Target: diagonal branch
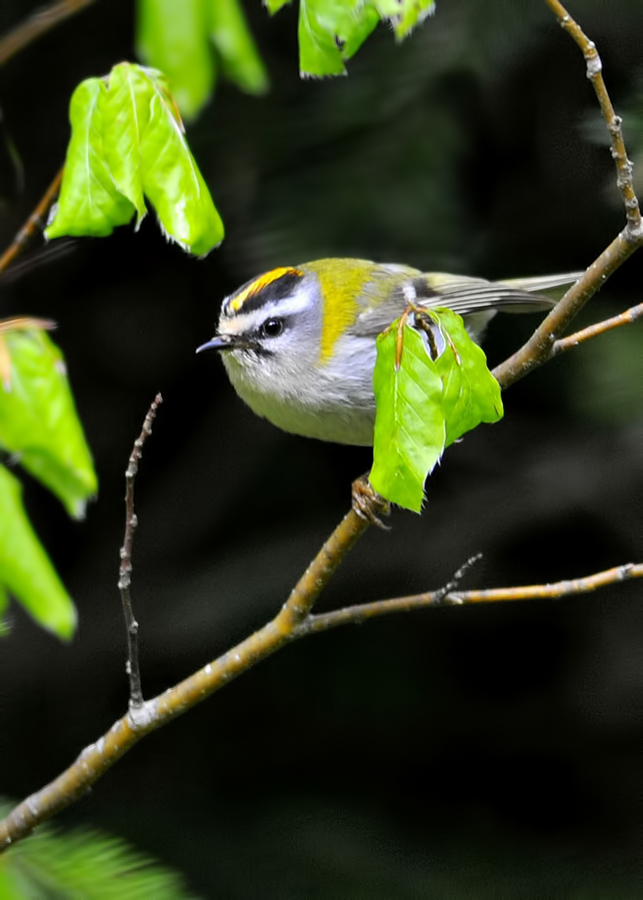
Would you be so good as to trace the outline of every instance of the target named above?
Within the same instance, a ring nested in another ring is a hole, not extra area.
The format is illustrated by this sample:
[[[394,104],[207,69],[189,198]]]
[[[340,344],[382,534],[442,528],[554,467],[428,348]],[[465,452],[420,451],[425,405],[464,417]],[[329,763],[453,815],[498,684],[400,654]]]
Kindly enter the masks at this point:
[[[15,236],[11,244],[0,257],[0,273],[4,272],[15,259],[24,249],[26,245],[39,228],[43,227],[50,206],[59,192],[63,174],[63,167],[58,172],[41,199],[25,223]]]
[[[50,6],[38,11],[0,39],[0,66],[3,65],[24,48],[56,25],[95,2],[95,0],[60,0]]]

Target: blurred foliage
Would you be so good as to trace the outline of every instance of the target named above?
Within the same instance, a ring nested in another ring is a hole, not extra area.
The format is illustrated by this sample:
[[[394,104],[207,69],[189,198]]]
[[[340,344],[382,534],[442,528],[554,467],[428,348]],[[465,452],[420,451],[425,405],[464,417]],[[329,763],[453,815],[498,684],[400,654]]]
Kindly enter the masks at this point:
[[[92,460],[72,397],[62,353],[34,320],[8,320],[0,336],[8,367],[0,389],[0,448],[55,494],[73,518],[83,518],[87,501],[97,492],[97,480]],[[20,484],[4,467],[0,468],[0,619],[6,608],[5,588],[24,606],[37,622],[63,639],[70,639],[75,627],[76,612],[72,602],[30,524],[22,502]]]
[[[0,618],[6,610],[6,591],[10,592],[42,627],[47,628],[61,638],[68,639],[72,636],[76,623],[76,612],[72,602],[30,524],[21,499],[21,485],[4,467],[0,465]]]
[[[186,891],[180,876],[146,856],[136,852],[122,840],[85,829],[79,829],[66,833],[44,826],[26,841],[0,855],[0,896],[5,900],[96,900],[142,900],[153,897],[158,900],[196,900],[195,895]],[[4,817],[12,808],[3,802],[0,806],[0,816]]]
[[[214,88],[218,61],[227,78],[249,94],[264,94],[269,86],[268,76],[248,26],[239,0],[192,0],[179,4],[169,0],[137,0],[137,46],[140,57],[148,64],[163,71],[168,77],[182,113],[188,120],[196,117],[210,97]],[[345,61],[351,58],[381,20],[391,24],[398,39],[402,40],[435,9],[435,0],[300,0],[298,34],[300,71],[303,77],[320,77],[345,74]],[[266,7],[271,15],[277,12],[291,0],[267,0]]]
[[[178,4],[172,0],[137,0],[137,52],[146,63],[164,72],[170,80],[172,90],[182,114],[187,120],[195,118],[210,97],[215,85],[217,64],[220,64],[226,77],[244,91],[253,94],[264,94],[269,85],[268,76],[248,26],[239,0],[187,0]]]

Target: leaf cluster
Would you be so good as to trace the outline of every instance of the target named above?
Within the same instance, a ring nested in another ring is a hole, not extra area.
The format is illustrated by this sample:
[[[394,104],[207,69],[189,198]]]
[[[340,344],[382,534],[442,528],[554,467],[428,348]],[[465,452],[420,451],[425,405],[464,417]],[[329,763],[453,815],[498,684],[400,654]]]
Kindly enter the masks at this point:
[[[345,74],[345,61],[351,58],[381,20],[388,21],[393,27],[396,37],[400,40],[406,37],[416,25],[435,9],[435,0],[300,0],[298,28],[300,71],[303,77],[336,75]],[[266,6],[272,15],[290,0],[266,0]]]
[[[204,255],[221,242],[224,234],[223,224],[185,138],[182,122],[165,77],[161,72],[126,63],[114,67],[107,78],[88,78],[76,88],[70,103],[71,138],[68,148],[61,192],[53,220],[45,232],[49,239],[69,235],[108,236],[116,226],[127,224],[136,216],[138,225],[147,212],[145,197],[153,204],[164,234],[192,254]]]
[[[0,448],[56,495],[75,519],[83,517],[87,500],[97,492],[97,480],[92,460],[75,407],[62,354],[36,320],[8,320],[0,331],[0,340],[7,362],[6,378],[0,388]],[[4,466],[0,466],[0,617],[6,608],[9,591],[41,625],[63,638],[70,638],[76,622],[75,608],[29,522],[22,500],[20,483]]]
[[[503,416],[500,387],[488,368],[484,352],[468,335],[461,316],[446,308],[432,310],[409,310],[378,337],[374,384],[377,411],[375,424],[374,461],[370,479],[373,488],[385,499],[419,513],[424,499],[424,482],[440,459],[446,447],[483,422],[494,423]]]

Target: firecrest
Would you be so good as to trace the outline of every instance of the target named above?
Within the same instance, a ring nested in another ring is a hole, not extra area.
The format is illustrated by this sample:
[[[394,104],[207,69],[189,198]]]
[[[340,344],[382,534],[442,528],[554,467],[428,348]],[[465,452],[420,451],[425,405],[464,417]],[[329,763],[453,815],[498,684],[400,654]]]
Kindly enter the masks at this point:
[[[372,446],[375,415],[373,384],[377,336],[412,304],[427,307],[447,307],[463,316],[469,334],[478,341],[495,312],[529,312],[548,309],[556,302],[541,294],[577,280],[578,274],[570,274],[492,282],[483,279],[439,273],[424,273],[408,266],[339,258],[274,269],[247,283],[223,301],[216,335],[197,350],[219,349],[232,386],[253,411],[288,432],[332,442]]]

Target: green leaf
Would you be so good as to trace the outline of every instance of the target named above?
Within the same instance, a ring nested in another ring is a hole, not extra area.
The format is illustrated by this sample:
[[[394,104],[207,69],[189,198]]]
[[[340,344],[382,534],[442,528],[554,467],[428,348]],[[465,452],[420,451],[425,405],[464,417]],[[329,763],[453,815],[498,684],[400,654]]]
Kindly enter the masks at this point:
[[[414,27],[435,11],[435,0],[370,0],[381,17],[390,21],[393,26],[397,39],[402,40],[412,31]]]
[[[371,5],[361,3],[356,0],[300,0],[298,33],[301,77],[345,74],[344,61],[352,56],[378,23],[379,15]]]
[[[377,340],[377,359],[374,375],[376,410],[373,468],[369,477],[373,488],[387,500],[419,513],[424,497],[424,483],[446,447],[482,422],[496,422],[503,414],[499,386],[487,367],[484,353],[467,334],[461,317],[448,309],[431,309],[422,314],[422,320],[432,332],[428,336],[414,315],[409,316],[402,329],[398,319]]]
[[[446,446],[452,443],[482,422],[493,423],[502,418],[503,408],[499,384],[488,369],[484,352],[468,335],[461,316],[448,309],[430,310],[431,316],[445,336],[446,346],[434,363],[444,385],[443,405],[447,428]]]
[[[45,234],[50,239],[65,235],[76,236],[106,236],[112,233],[114,227],[125,224],[130,221],[134,213],[134,205],[117,190],[106,163],[103,145],[103,129],[105,85],[100,79],[92,78],[82,82],[76,89],[70,102],[70,118],[72,134],[67,153],[65,167],[59,200],[54,209],[55,215]]]
[[[238,0],[207,0],[210,37],[220,57],[224,73],[228,79],[237,84],[242,90],[254,94],[263,94],[268,90],[269,84],[268,76],[247,23],[243,10]]]
[[[180,121],[177,117],[161,76],[156,72],[130,66],[135,71],[133,79],[141,91],[148,90],[149,104],[149,119],[142,133],[141,146],[141,175],[144,192],[154,207],[166,236],[191,253],[198,255],[206,254],[224,238],[224,226],[201,174],[188,146]]]
[[[72,636],[76,623],[76,614],[74,606],[30,524],[22,503],[20,484],[4,467],[0,465],[0,585],[14,596],[40,625],[66,640]]]
[[[45,332],[33,329],[25,331],[10,331],[4,334],[11,363],[11,378],[9,389],[0,387],[0,447],[17,456],[22,466],[56,494],[72,516],[79,518],[84,514],[87,499],[96,493],[97,481],[90,453],[75,409],[62,354]]]
[[[122,840],[86,829],[78,829],[65,833],[44,826],[27,840],[7,849],[0,864],[0,897],[4,900],[49,900],[53,898],[76,898],[84,900],[143,900],[148,897],[157,900],[195,900],[195,896],[187,890],[180,875],[137,851]],[[0,805],[0,815],[5,816],[11,811],[7,803]]]
[[[138,67],[123,63],[113,67],[106,84],[103,127],[103,156],[113,181],[119,192],[131,202],[137,213],[137,227],[147,213],[140,170],[141,164],[141,137],[149,119],[149,91],[140,89],[136,71]]]
[[[214,63],[208,40],[206,0],[139,0],[138,7],[136,44],[138,55],[149,65],[163,71],[169,79],[172,92],[185,119],[195,118],[210,96],[214,86],[215,76]]]
[[[284,6],[291,2],[291,0],[263,0],[264,4],[266,7],[270,15],[273,15],[277,12]]]
[[[407,323],[403,328],[403,347],[398,367],[396,360],[398,337],[398,322],[377,338],[377,358],[374,375],[374,389],[377,408],[374,441],[374,462],[369,478],[374,489],[384,498],[405,508],[420,512],[424,496],[424,483],[428,474],[439,460],[445,447],[446,429],[442,401],[443,388],[442,381],[419,333]]]

